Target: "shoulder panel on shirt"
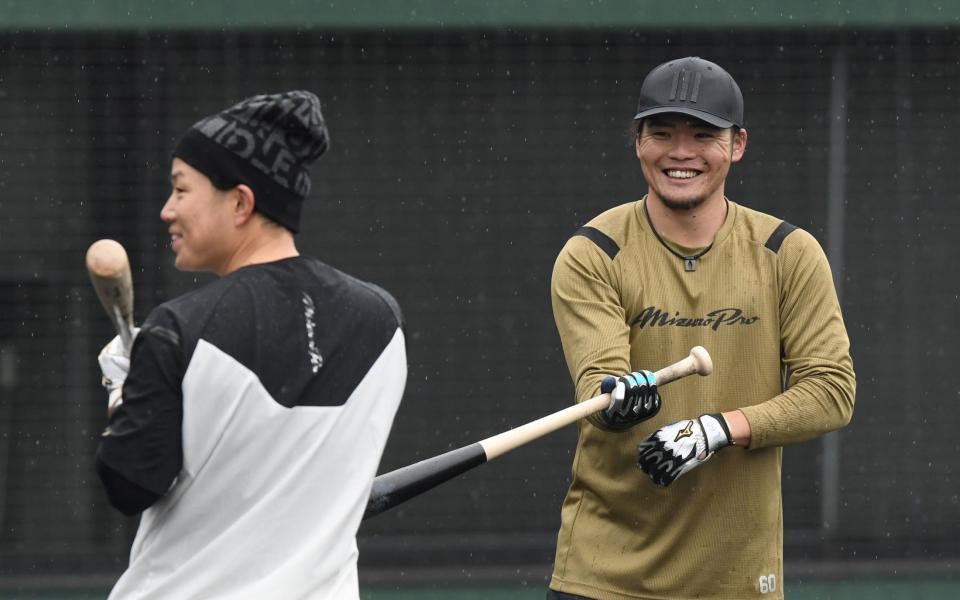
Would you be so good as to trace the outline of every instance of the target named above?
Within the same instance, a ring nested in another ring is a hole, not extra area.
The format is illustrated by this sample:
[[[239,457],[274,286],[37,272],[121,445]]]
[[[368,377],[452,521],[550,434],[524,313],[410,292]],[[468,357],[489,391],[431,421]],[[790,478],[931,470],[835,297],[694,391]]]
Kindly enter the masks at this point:
[[[778,253],[786,237],[799,228],[785,221],[782,221],[771,234],[766,241],[764,246],[775,253]]]
[[[629,239],[629,231],[635,222],[638,202],[630,202],[609,209],[593,218],[583,226],[577,230],[571,238],[582,237],[588,239],[611,260],[615,259],[624,248],[625,241]]]
[[[382,288],[372,283],[358,280],[354,280],[359,284],[367,288],[379,297],[390,310],[394,316],[398,326],[402,329],[404,324],[402,311],[396,299],[388,292]]]
[[[775,253],[779,252],[769,247],[772,245],[778,248],[778,243],[782,244],[782,239],[778,240],[774,238],[778,229],[782,225],[788,228],[793,226],[778,217],[751,208],[730,200],[729,205],[735,216],[734,226],[731,232],[731,236],[747,240],[758,248],[764,248]],[[789,231],[782,232],[784,239]]]
[[[584,226],[577,230],[574,235],[584,236],[594,242],[600,249],[604,251],[612,261],[620,251],[619,245],[611,238],[596,228],[588,226]]]
[[[246,267],[170,304],[172,310],[180,315],[184,322],[179,331],[190,331],[184,353],[191,355],[200,339],[209,342],[253,372],[276,402],[283,406],[338,406],[344,403],[401,326],[401,312],[392,296],[377,286],[356,279],[315,259],[298,257],[275,262]]]

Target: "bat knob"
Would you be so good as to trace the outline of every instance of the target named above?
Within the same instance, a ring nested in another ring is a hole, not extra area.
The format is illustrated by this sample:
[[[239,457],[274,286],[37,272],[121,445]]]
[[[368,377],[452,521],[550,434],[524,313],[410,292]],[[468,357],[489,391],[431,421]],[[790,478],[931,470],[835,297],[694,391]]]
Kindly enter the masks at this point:
[[[116,277],[128,270],[129,266],[128,258],[125,250],[121,244],[114,240],[108,239],[102,239],[91,244],[86,253],[86,263],[89,272],[96,276],[109,278]]]
[[[701,346],[696,346],[691,349],[690,354],[694,361],[696,369],[696,373],[702,376],[706,376],[711,374],[713,370],[713,364],[710,356],[706,349]]]

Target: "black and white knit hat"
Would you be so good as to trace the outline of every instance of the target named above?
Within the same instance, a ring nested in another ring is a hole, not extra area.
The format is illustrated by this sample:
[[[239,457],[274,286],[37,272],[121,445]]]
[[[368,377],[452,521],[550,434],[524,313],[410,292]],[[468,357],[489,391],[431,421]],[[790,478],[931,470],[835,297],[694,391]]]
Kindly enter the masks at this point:
[[[303,200],[310,193],[311,183],[307,168],[328,149],[329,139],[318,98],[312,93],[305,91],[291,91],[283,93],[253,96],[221,112],[202,119],[192,126],[177,144],[173,154],[210,178],[216,188],[226,190],[242,183],[247,185],[255,192],[255,209],[294,232],[298,231]]]

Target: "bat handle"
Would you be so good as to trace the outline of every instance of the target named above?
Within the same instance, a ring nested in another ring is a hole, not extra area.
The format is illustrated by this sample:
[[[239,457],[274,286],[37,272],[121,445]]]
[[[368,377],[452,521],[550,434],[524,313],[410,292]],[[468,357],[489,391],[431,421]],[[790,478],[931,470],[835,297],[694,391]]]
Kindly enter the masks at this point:
[[[515,448],[595,413],[608,407],[610,402],[610,394],[604,393],[516,428],[491,437],[479,442],[485,449],[487,460],[491,460]],[[712,373],[713,367],[709,353],[703,347],[695,346],[687,357],[654,373],[658,387],[693,374],[705,376]]]
[[[129,357],[132,347],[133,339],[132,328],[132,324],[131,320],[124,317],[121,310],[118,306],[113,306],[112,311],[111,318],[120,337],[125,355]]]
[[[708,352],[702,346],[694,346],[687,357],[654,373],[656,382],[658,386],[665,385],[677,379],[682,378],[695,373],[704,376],[711,374],[713,370],[712,360]]]

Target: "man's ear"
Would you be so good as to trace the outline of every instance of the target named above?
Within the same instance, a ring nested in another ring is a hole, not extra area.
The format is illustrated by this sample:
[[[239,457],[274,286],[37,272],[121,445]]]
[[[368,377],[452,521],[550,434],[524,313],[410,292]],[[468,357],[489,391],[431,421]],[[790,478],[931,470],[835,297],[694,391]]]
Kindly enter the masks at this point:
[[[747,141],[747,130],[740,128],[734,133],[732,142],[732,162],[737,162],[741,160],[745,152]]]
[[[640,159],[640,145],[641,137],[645,120],[641,118],[641,120],[635,123],[634,148],[637,159]]]
[[[244,226],[251,218],[255,209],[255,196],[253,190],[245,184],[239,184],[234,189],[234,218],[236,226]]]

